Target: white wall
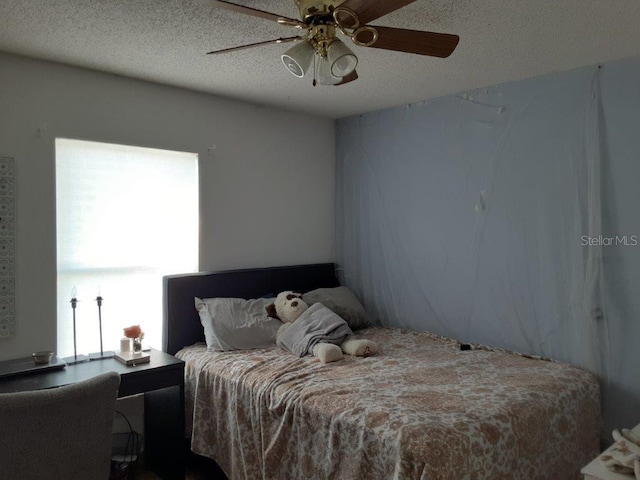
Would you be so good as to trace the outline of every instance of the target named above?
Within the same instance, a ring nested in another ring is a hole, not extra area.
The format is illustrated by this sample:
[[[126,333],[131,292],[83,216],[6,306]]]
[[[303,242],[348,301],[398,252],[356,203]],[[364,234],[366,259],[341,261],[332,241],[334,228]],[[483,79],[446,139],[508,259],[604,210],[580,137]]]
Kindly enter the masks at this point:
[[[334,261],[334,122],[330,119],[302,115],[140,81],[0,53],[0,154],[15,157],[17,174],[16,237],[17,326],[15,338],[0,339],[0,360],[25,356],[37,349],[55,349],[56,319],[56,300],[55,165],[54,138],[65,137],[199,153],[201,205],[200,242],[200,270],[212,270]]]

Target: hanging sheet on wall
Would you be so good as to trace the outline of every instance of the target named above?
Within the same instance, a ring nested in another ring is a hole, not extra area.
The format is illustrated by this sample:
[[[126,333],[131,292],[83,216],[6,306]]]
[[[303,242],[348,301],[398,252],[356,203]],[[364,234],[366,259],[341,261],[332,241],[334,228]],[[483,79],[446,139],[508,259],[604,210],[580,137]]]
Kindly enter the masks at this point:
[[[337,244],[341,281],[360,295],[372,316],[382,324],[451,336],[464,342],[479,343],[560,359],[603,374],[607,352],[607,329],[600,289],[602,269],[601,248],[592,240],[601,234],[600,171],[603,144],[598,69],[583,69],[566,76],[513,83],[475,92],[353,117],[338,122]]]

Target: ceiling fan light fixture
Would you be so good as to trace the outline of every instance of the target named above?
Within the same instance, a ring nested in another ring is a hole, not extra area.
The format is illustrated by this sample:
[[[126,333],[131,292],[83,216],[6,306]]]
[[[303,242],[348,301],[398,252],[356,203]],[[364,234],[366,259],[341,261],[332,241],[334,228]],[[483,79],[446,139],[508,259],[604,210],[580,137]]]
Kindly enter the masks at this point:
[[[281,60],[289,72],[299,78],[305,77],[313,61],[313,85],[342,85],[352,82],[358,78],[356,71],[358,57],[341,41],[336,38],[336,33],[341,33],[358,46],[442,58],[448,58],[457,47],[460,39],[458,35],[400,28],[368,25],[370,22],[389,14],[412,3],[417,0],[293,0],[299,9],[300,19],[290,18],[255,8],[238,4],[233,0],[207,0],[213,6],[294,27],[304,31],[301,35],[279,38],[211,51],[206,54],[228,53],[269,44],[295,41],[300,42],[281,55]]]
[[[315,53],[314,49],[306,39],[286,51],[281,57],[282,62],[289,72],[297,77],[302,78],[308,69]]]
[[[335,77],[341,78],[348,75],[355,70],[358,62],[357,56],[340,40],[336,39],[328,46],[327,57],[330,68],[331,74]]]

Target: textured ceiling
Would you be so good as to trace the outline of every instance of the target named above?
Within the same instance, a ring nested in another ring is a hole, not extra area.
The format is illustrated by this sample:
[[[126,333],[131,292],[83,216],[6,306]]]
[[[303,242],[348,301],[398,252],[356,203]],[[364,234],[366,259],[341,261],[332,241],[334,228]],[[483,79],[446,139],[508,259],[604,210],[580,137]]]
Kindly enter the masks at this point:
[[[298,79],[286,71],[278,58],[291,44],[274,44],[223,55],[206,56],[207,51],[298,34],[298,30],[262,19],[213,8],[204,0],[1,0],[0,5],[0,50],[14,53],[294,110],[338,118],[467,90],[640,54],[640,1],[636,0],[419,0],[372,23],[389,26],[458,34],[461,42],[450,58],[444,59],[352,46],[359,59],[357,81],[338,87],[324,86],[312,87],[310,78]],[[299,16],[292,0],[236,0],[241,4],[295,18]]]

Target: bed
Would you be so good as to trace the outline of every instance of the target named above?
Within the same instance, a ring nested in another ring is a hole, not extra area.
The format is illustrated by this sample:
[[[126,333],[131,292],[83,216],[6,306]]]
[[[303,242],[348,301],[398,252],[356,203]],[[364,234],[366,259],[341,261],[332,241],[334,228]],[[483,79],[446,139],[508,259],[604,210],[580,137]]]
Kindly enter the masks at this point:
[[[569,365],[476,346],[468,349],[457,341],[425,333],[375,327],[355,331],[356,336],[377,341],[383,350],[377,355],[365,358],[346,357],[340,362],[324,364],[311,357],[299,358],[274,346],[244,351],[208,352],[193,297],[217,297],[258,298],[285,290],[305,292],[321,287],[337,287],[333,264],[323,264],[169,276],[164,278],[164,349],[184,360],[188,436],[194,453],[214,459],[230,479],[312,480],[355,479],[579,479],[579,469],[599,452],[600,412],[598,381],[591,374]]]

